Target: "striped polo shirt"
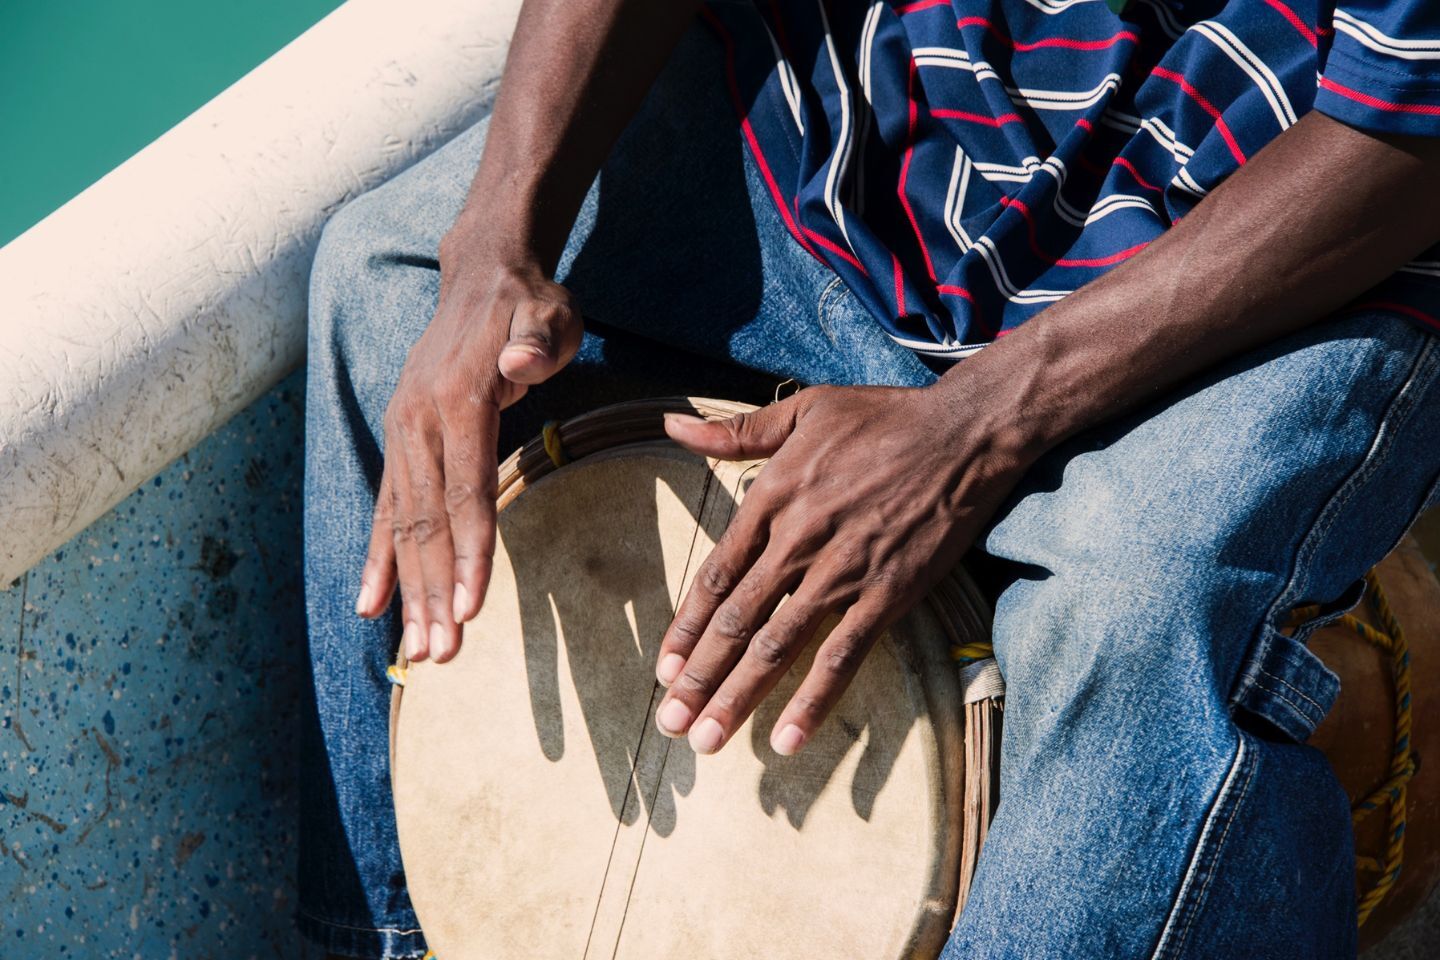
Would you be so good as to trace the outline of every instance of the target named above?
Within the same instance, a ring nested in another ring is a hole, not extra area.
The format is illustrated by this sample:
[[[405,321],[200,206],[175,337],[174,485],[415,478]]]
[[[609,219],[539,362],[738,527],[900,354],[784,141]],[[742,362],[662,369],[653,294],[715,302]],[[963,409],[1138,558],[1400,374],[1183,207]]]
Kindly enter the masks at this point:
[[[712,3],[705,17],[725,42],[729,83],[750,149],[785,224],[797,243],[838,273],[895,341],[927,355],[955,358],[978,349],[1142,249],[1312,107],[1362,130],[1440,136],[1440,0],[1170,0],[867,0],[758,0]],[[1406,265],[1355,303],[1399,314],[1440,332],[1440,250],[1439,246]],[[1336,171],[1333,189],[1344,190],[1344,171]]]

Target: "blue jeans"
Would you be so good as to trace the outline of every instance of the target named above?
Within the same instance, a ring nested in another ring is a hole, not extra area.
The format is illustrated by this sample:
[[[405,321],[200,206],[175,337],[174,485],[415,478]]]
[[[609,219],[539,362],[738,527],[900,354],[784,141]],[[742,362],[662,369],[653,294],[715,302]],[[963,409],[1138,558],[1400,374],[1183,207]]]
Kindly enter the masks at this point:
[[[944,953],[945,958],[1096,957],[1346,957],[1356,950],[1353,856],[1347,801],[1323,756],[1303,743],[1333,701],[1338,681],[1303,645],[1277,629],[1293,606],[1315,600],[1337,611],[1356,600],[1355,581],[1392,547],[1440,486],[1440,343],[1396,318],[1364,314],[1337,317],[1227,363],[1127,417],[1080,435],[1037,462],[986,533],[973,558],[996,596],[995,651],[1009,686],[1002,749],[1002,797],[967,908]],[[576,360],[503,416],[502,453],[538,431],[541,422],[623,399],[684,393],[766,401],[779,381],[925,385],[939,372],[887,339],[842,284],[790,239],[736,131],[714,43],[699,31],[690,35],[589,194],[557,275],[578,295],[589,329]],[[312,279],[306,450],[306,578],[314,705],[305,725],[299,923],[304,934],[335,952],[360,957],[418,957],[425,947],[404,888],[387,773],[388,666],[399,639],[394,616],[363,622],[352,613],[382,459],[382,417],[407,352],[429,321],[438,293],[437,243],[460,209],[486,134],[483,122],[413,169],[343,209],[326,228]],[[825,909],[822,888],[800,909]]]

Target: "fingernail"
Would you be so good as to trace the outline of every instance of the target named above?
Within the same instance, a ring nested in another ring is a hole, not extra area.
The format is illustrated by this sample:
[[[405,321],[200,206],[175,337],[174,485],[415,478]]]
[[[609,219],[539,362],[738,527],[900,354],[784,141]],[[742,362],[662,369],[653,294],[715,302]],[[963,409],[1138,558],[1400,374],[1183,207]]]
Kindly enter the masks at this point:
[[[704,422],[702,417],[674,412],[666,412],[661,415],[665,426],[682,426],[699,422]]]
[[[804,745],[805,735],[799,727],[792,723],[787,725],[772,737],[771,746],[776,753],[782,756],[790,756],[794,754]]]
[[[724,732],[719,722],[712,717],[706,717],[701,720],[690,730],[689,741],[692,748],[698,754],[712,754],[718,749],[724,737]]]
[[[657,724],[662,733],[672,737],[682,736],[691,719],[691,711],[684,703],[676,699],[672,699],[662,706],[657,715]]]
[[[431,655],[433,656],[446,647],[446,633],[442,624],[437,622],[431,624],[429,632],[429,647]]]
[[[472,603],[472,597],[467,587],[462,583],[457,583],[454,590],[453,601],[453,618],[457,624],[465,623],[469,615]]]
[[[360,616],[365,616],[371,605],[373,592],[372,588],[368,582],[362,580],[362,585],[356,601],[355,610],[356,614]]]
[[[408,660],[420,659],[423,655],[423,638],[420,626],[412,621],[405,625],[403,640]]]
[[[676,653],[670,653],[662,658],[657,668],[657,679],[667,687],[673,683],[683,669],[685,662],[684,657]]]

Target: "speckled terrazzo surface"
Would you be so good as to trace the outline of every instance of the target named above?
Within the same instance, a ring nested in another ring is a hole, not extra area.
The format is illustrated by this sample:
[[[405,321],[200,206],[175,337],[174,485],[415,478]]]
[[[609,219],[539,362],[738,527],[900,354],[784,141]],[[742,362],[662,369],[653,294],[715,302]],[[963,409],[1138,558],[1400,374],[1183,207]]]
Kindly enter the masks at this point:
[[[302,378],[293,376],[0,595],[0,935],[0,957],[155,958],[300,957],[291,926],[296,818],[294,724],[304,647],[300,547]]]
[[[302,378],[296,375],[258,402],[0,595],[0,958],[38,956],[80,958],[290,958],[318,960],[292,933],[296,758],[292,743],[304,648],[300,560]],[[1425,960],[1440,955],[1440,896],[1375,948],[1365,960]],[[1440,513],[1421,523],[1432,560],[1440,556]]]

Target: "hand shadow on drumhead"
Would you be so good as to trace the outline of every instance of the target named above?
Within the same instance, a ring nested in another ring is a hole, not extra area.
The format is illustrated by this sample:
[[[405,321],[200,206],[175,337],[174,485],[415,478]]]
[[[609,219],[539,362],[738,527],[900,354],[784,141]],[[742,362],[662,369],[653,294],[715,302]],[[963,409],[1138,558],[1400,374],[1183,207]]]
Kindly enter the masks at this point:
[[[538,482],[536,489],[552,485],[539,510],[516,509],[526,502],[524,496],[500,515],[501,538],[517,545],[508,552],[514,571],[532,716],[538,743],[545,757],[555,763],[566,755],[566,711],[578,708],[613,814],[628,825],[645,809],[657,830],[667,834],[676,824],[673,792],[688,793],[694,781],[693,757],[681,759],[672,752],[659,785],[666,751],[643,744],[646,738],[659,738],[650,717],[660,641],[673,615],[674,601],[665,570],[685,561],[675,550],[689,551],[690,536],[662,538],[662,525],[693,525],[704,502],[707,471],[693,456],[676,451],[673,458],[653,458],[654,470],[646,478],[654,497],[634,489],[635,471],[608,472],[605,467],[558,473]],[[606,537],[596,537],[596,516],[606,517]],[[561,649],[569,685],[562,683]]]
[[[839,619],[832,617],[822,628],[817,637],[751,717],[750,746],[765,766],[759,789],[760,802],[768,815],[782,808],[791,826],[801,829],[813,805],[854,749],[861,749],[851,784],[851,803],[856,814],[868,822],[878,795],[888,782],[909,729],[921,719],[912,713],[907,723],[871,722],[880,713],[912,709],[905,691],[872,685],[865,665],[818,732],[797,755],[783,758],[769,747],[769,736],[785,706],[810,668],[818,644]],[[869,658],[895,656],[888,638],[881,638]]]

